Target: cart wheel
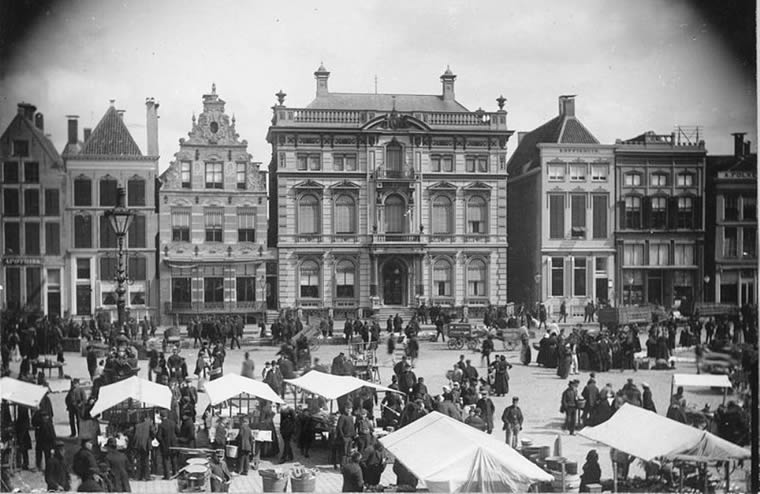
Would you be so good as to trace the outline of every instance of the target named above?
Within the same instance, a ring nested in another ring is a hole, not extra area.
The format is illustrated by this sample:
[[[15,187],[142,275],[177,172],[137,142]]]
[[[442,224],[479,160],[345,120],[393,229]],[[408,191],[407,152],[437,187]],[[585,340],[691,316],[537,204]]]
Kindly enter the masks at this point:
[[[472,339],[467,341],[467,348],[471,351],[477,351],[480,345],[478,340],[476,339]]]
[[[455,342],[455,347],[457,350],[461,350],[464,346],[464,340],[460,338],[457,338]]]
[[[447,342],[447,348],[452,350],[457,349],[457,340],[453,338],[450,338]]]
[[[320,343],[318,339],[313,339],[309,341],[309,347],[310,351],[316,351],[319,349],[320,345]]]

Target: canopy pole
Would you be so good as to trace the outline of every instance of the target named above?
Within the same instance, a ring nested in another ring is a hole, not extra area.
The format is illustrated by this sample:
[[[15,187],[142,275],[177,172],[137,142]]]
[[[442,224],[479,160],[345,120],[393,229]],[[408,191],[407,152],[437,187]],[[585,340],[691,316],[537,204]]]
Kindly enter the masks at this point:
[[[727,404],[726,403],[727,395],[727,388],[724,387],[723,390],[723,405]]]
[[[613,459],[612,463],[613,469],[613,492],[618,492],[618,475],[617,462]]]
[[[730,476],[729,463],[730,459],[724,463],[725,474],[726,490],[725,492],[728,493],[730,489]]]
[[[679,493],[681,494],[683,493],[684,485],[684,470],[683,472],[684,463],[680,461],[679,468]]]
[[[674,384],[675,376],[673,376],[671,380],[671,388],[669,400],[669,403],[672,402],[672,398],[674,395]]]

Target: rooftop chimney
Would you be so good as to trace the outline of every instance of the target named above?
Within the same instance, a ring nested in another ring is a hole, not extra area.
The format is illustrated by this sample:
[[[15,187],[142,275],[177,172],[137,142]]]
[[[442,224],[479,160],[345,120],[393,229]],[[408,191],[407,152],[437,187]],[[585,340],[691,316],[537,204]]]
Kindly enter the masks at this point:
[[[34,122],[34,115],[36,111],[36,107],[34,105],[27,103],[23,102],[18,104],[18,113],[24,117],[31,122]]]
[[[744,148],[745,150],[744,141],[744,137],[746,133],[742,132],[731,133],[734,137],[734,157],[740,157],[744,155]]]
[[[35,117],[34,118],[34,123],[35,125],[39,130],[44,132],[44,117],[42,113],[36,113]]]
[[[78,138],[78,115],[67,115],[68,123],[68,144],[77,144]]]
[[[448,65],[447,68],[443,75],[441,75],[440,79],[442,83],[442,95],[444,101],[455,101],[455,96],[454,83],[457,76],[452,72]]]
[[[116,110],[119,117],[123,120],[123,115],[124,117],[125,110],[121,109],[118,109]]]
[[[744,142],[744,154],[745,156],[749,156],[751,153],[751,141],[747,140],[749,141]]]
[[[575,115],[575,102],[574,104],[575,95],[563,95],[559,97],[559,116],[574,117]]]
[[[158,143],[158,126],[157,119],[158,121],[157,111],[159,104],[151,97],[146,99],[146,112],[147,146],[147,156],[159,156]]]
[[[330,73],[324,66],[322,62],[314,75],[317,82],[316,93],[317,96],[325,96],[329,94],[328,87],[328,81]]]
[[[84,141],[86,142],[89,138],[91,134],[92,129],[90,128],[85,128],[83,129],[84,133]]]

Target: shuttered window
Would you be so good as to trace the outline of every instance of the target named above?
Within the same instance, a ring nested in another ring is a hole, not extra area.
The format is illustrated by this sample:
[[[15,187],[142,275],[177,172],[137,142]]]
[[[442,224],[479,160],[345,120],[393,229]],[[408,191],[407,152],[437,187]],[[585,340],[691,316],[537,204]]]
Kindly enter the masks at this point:
[[[553,239],[561,239],[565,237],[564,216],[565,212],[564,199],[564,195],[549,195],[549,206],[550,226],[549,236]]]
[[[190,230],[191,210],[184,208],[173,208],[171,213],[172,231],[172,241],[177,242],[190,242]]]
[[[485,264],[482,260],[476,259],[469,263],[467,270],[468,296],[476,296],[480,297],[485,296],[486,288],[486,268]]]
[[[128,181],[127,192],[129,206],[146,206],[146,181],[140,178],[133,178]]]
[[[474,196],[469,199],[467,203],[467,211],[468,233],[473,234],[483,234],[487,233],[487,221],[486,200],[479,196]]]
[[[60,255],[60,223],[48,222],[45,225],[45,251],[46,255]]]
[[[356,208],[354,199],[349,194],[342,194],[335,200],[335,233],[337,234],[356,233]]]
[[[238,242],[255,242],[255,230],[256,210],[253,208],[238,208],[237,212],[238,218]]]
[[[432,232],[434,234],[448,234],[453,233],[452,222],[452,203],[450,198],[446,196],[437,196],[433,203]]]
[[[434,293],[438,296],[451,296],[451,264],[445,260],[438,260],[434,265],[433,277],[434,285]]]
[[[390,195],[385,202],[386,230],[387,233],[405,233],[405,222],[406,216],[405,203],[402,197],[398,195]]]
[[[208,242],[222,242],[223,222],[223,210],[220,208],[208,208],[204,211],[205,221],[205,240]]]
[[[90,215],[76,215],[74,218],[74,248],[92,248],[92,220]]]
[[[319,294],[319,280],[320,270],[319,266],[315,261],[307,260],[302,263],[299,270],[300,297],[309,298],[318,298]]]
[[[586,237],[586,196],[575,194],[571,196],[571,237],[577,239],[582,239]]]
[[[602,239],[607,238],[608,234],[607,230],[608,196],[596,195],[593,198],[593,239]]]
[[[355,266],[351,261],[343,260],[338,263],[336,270],[336,295],[340,298],[354,298],[355,289],[354,291],[355,284]]]
[[[100,248],[117,248],[117,237],[112,225],[111,224],[108,217],[101,215],[99,219]],[[131,223],[130,226],[131,229]]]
[[[315,234],[319,232],[319,216],[320,208],[318,198],[310,194],[300,198],[298,205],[298,231],[302,234]]]

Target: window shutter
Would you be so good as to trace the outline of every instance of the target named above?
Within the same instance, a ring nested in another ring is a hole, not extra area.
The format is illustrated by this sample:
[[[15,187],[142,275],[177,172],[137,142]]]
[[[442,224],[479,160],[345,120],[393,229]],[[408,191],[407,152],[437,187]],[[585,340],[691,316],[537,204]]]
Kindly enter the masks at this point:
[[[702,229],[702,197],[693,197],[693,216],[694,220],[693,225],[694,229]]]
[[[647,229],[651,226],[651,212],[652,208],[651,206],[651,202],[653,198],[648,196],[642,198],[641,202],[642,212],[642,222],[641,224],[642,228]]]
[[[617,202],[618,210],[618,228],[625,229],[629,226],[626,224],[625,207],[625,200],[621,200]]]
[[[668,227],[671,229],[676,229],[678,226],[678,197],[668,197],[667,204],[667,209]]]

